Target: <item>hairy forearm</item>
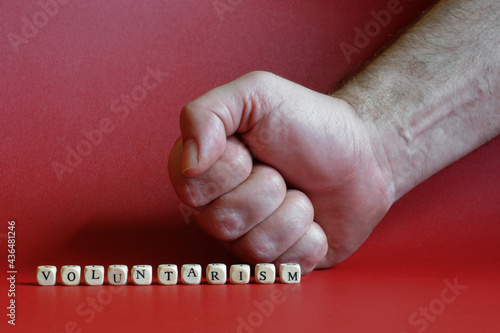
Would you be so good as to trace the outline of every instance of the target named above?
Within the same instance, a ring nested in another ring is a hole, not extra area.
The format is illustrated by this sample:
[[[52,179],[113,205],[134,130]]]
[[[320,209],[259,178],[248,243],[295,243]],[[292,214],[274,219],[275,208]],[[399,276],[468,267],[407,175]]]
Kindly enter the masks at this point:
[[[334,95],[350,102],[374,135],[372,142],[381,166],[393,188],[395,200],[433,174],[500,133],[500,3],[496,0],[458,0],[440,2],[396,42],[338,91]]]

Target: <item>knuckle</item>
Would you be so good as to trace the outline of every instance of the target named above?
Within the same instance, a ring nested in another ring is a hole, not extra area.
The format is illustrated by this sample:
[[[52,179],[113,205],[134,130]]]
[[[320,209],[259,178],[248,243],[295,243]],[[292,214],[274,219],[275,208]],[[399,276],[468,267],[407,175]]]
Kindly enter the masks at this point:
[[[224,208],[218,203],[216,207],[208,206],[197,218],[197,223],[205,229],[210,235],[219,240],[226,241],[233,241],[237,239],[241,236],[243,223],[241,216],[234,209]]]
[[[219,217],[216,221],[213,226],[214,230],[217,234],[217,238],[224,241],[233,241],[237,239],[241,236],[242,231],[241,231],[243,223],[242,219],[238,213],[232,210],[231,212],[222,216],[222,218]]]
[[[214,237],[220,240],[225,241],[233,241],[239,237],[239,233],[241,221],[238,217],[231,218],[227,217],[223,219],[218,219],[212,223],[211,227],[213,231]]]
[[[278,256],[275,248],[270,242],[266,241],[261,241],[257,240],[251,245],[246,246],[246,254],[247,258],[246,259],[250,262],[256,263],[261,262],[271,262],[275,260]]]
[[[276,259],[279,255],[275,246],[265,235],[257,235],[248,235],[239,239],[232,243],[232,250],[233,254],[250,263],[271,262]]]
[[[252,71],[248,73],[243,76],[247,79],[248,79],[253,82],[257,83],[261,83],[266,82],[271,79],[275,79],[276,75],[270,72],[264,71]]]
[[[234,155],[232,159],[229,161],[231,169],[235,171],[240,174],[239,178],[245,179],[250,175],[252,168],[252,164],[251,157],[248,151],[244,147],[241,151]]]
[[[192,117],[192,114],[196,108],[196,102],[192,101],[184,105],[180,113],[180,122],[183,123],[185,122]]]
[[[229,138],[227,142],[225,151],[221,158],[221,162],[227,166],[226,171],[231,172],[231,179],[235,179],[236,181],[240,181],[247,178],[251,173],[253,164],[251,155],[247,148],[240,142],[233,138]],[[220,175],[223,177],[228,178],[228,172],[224,172]]]
[[[295,190],[289,190],[287,195],[292,203],[294,208],[297,212],[296,216],[299,217],[302,221],[312,222],[314,217],[314,208],[309,198],[303,193],[299,191]]]
[[[280,77],[270,72],[262,71],[254,71],[246,74],[242,77],[243,83],[247,87],[253,88],[254,93],[261,94],[265,97],[269,91],[273,90],[277,87],[278,81]]]
[[[197,208],[203,207],[209,203],[213,194],[216,191],[214,183],[205,183],[201,182],[197,179],[186,179],[186,185],[183,190],[184,194],[182,197],[182,201],[188,205]]]
[[[279,172],[274,169],[270,167],[259,166],[258,172],[261,173],[262,180],[264,184],[265,190],[270,193],[275,195],[277,197],[284,197],[286,194],[286,184],[283,178]]]

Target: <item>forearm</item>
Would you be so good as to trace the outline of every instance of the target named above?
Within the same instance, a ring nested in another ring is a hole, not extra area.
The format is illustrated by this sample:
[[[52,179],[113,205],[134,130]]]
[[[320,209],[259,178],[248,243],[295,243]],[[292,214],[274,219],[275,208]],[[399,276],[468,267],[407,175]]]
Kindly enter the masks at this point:
[[[500,133],[500,4],[497,0],[461,0],[457,1],[442,1],[428,13],[393,45],[334,95],[345,99],[353,105],[361,118],[375,135],[373,143],[379,162],[394,190],[394,199],[396,200],[425,179]]]

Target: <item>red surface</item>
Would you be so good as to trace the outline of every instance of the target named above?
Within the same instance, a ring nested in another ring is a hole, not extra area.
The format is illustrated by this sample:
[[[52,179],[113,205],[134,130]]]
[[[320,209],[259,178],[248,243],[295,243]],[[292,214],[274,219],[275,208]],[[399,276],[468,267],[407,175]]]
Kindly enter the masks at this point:
[[[401,0],[402,11],[348,62],[339,47],[342,42],[353,44],[356,26],[362,28],[374,19],[370,12],[387,8],[388,1],[221,1],[232,8],[219,17],[212,1],[74,1],[47,9],[53,13],[37,31],[24,28],[29,37],[17,49],[11,45],[12,33],[22,36],[24,23],[41,9],[35,1],[9,1],[0,3],[0,184],[1,308],[1,332],[91,332],[164,330],[194,332],[285,332],[492,332],[500,330],[500,206],[500,137],[421,184],[396,204],[357,253],[333,269],[308,274],[300,285],[149,286],[145,287],[35,287],[35,267],[42,264],[135,264],[235,262],[219,245],[183,219],[178,201],[170,185],[166,169],[168,154],[178,133],[178,113],[184,104],[207,90],[253,70],[268,70],[318,91],[326,91],[351,68],[367,59],[400,29],[413,21],[432,1]],[[7,324],[7,224],[11,220],[16,220],[16,327]],[[76,149],[86,132],[101,127],[108,132],[95,136],[91,152],[58,179],[52,164],[65,162],[67,149]],[[122,96],[138,93],[149,68],[169,75],[145,83],[156,87],[126,114]],[[450,293],[449,282],[467,287]],[[429,315],[421,314],[422,309],[430,306]],[[94,309],[89,305],[93,298],[97,300]]]

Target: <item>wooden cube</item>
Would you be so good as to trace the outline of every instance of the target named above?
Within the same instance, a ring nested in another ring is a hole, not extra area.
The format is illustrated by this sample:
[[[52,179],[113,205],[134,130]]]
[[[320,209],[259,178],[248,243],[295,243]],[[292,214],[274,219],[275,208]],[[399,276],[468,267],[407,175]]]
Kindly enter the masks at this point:
[[[257,264],[255,267],[255,280],[257,283],[264,284],[272,284],[275,282],[276,274],[276,269],[274,264],[270,263],[260,263],[262,264]]]
[[[110,265],[108,268],[107,275],[108,283],[111,285],[123,285],[127,284],[128,274],[128,267],[125,265]]]
[[[198,264],[183,264],[181,270],[181,280],[183,284],[199,284],[201,283],[202,273],[201,266]]]
[[[217,264],[211,264],[207,265],[206,270],[206,278],[208,283],[211,284],[225,284],[227,280],[227,269],[225,264],[219,263]]]
[[[78,285],[80,284],[81,276],[81,267],[77,265],[66,265],[61,267],[61,272],[60,270],[61,278],[61,282],[63,285],[70,286]]]
[[[87,265],[89,266],[85,266],[84,273],[84,279],[86,284],[90,286],[94,286],[103,285],[104,281],[104,267],[99,265]]]
[[[301,269],[299,264],[295,263],[284,263],[280,265],[280,282],[290,284],[295,283],[300,283],[301,279]]]
[[[230,272],[230,282],[233,284],[248,284],[250,280],[250,266],[246,264],[237,264],[235,265],[231,265]]]
[[[132,268],[131,272],[132,282],[136,285],[150,285],[152,282],[152,266],[150,265],[134,265]]]
[[[173,285],[177,284],[178,278],[178,269],[177,265],[173,264],[163,264],[159,265],[157,270],[158,282],[159,283],[163,285]]]
[[[38,266],[36,272],[37,279],[37,283],[42,286],[51,286],[56,284],[56,278],[57,270],[56,266],[49,265],[46,265],[42,266]]]

